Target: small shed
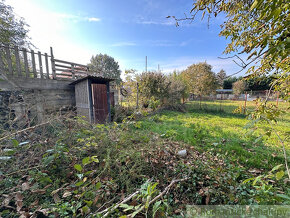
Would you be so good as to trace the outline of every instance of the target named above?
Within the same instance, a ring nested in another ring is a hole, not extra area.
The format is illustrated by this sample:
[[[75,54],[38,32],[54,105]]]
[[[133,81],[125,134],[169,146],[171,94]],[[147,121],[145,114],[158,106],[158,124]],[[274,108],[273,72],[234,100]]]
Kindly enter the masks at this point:
[[[114,104],[114,93],[110,93],[110,87],[109,82],[114,80],[112,79],[95,76],[90,75],[83,78],[77,80],[70,84],[75,86],[75,96],[77,112],[77,116],[84,116],[86,120],[92,123],[102,123],[111,121],[111,105]]]
[[[228,99],[233,99],[234,97],[233,93],[233,89],[217,89],[216,92],[217,95],[216,96],[217,99],[225,100]]]

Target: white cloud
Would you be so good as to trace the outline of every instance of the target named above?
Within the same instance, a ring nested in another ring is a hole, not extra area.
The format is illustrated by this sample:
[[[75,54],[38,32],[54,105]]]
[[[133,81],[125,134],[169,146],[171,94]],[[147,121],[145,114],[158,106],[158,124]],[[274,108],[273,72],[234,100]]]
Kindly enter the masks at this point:
[[[179,57],[177,58],[172,58],[172,59],[159,62],[160,66],[164,73],[170,73],[176,70],[180,71],[185,70],[188,66],[201,62],[205,62],[205,61],[213,67],[212,71],[216,73],[218,72],[222,69],[224,69],[228,75],[229,75],[241,69],[231,60],[229,59],[221,59],[214,57]],[[158,63],[154,64],[155,65]]]
[[[73,32],[78,26],[77,22],[96,22],[101,20],[95,17],[80,17],[82,16],[66,13],[57,13],[46,9],[33,1],[29,0],[6,0],[6,3],[12,6],[16,14],[17,15],[24,18],[27,24],[29,24],[29,35],[31,38],[32,43],[36,46],[39,51],[49,53],[49,48],[53,47],[54,52],[54,56],[59,59],[76,62],[76,63],[85,64],[89,62],[91,55],[95,53],[94,46],[92,47],[87,46],[77,41],[76,37],[72,37]]]
[[[94,17],[90,17],[86,19],[90,22],[98,22],[102,20],[99,18]]]
[[[165,20],[167,21],[159,20],[138,20],[137,22],[138,24],[151,25],[161,25],[172,26],[177,25],[175,24],[177,23],[172,20]]]
[[[115,47],[121,47],[132,46],[136,46],[137,44],[133,42],[117,42],[119,43],[115,43],[110,46]]]

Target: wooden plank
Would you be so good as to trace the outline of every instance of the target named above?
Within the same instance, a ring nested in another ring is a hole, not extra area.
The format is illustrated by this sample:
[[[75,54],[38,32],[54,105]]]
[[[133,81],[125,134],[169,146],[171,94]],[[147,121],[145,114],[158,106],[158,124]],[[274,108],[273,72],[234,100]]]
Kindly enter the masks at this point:
[[[45,58],[46,72],[46,76],[48,80],[49,78],[50,74],[49,76],[49,70],[48,57],[47,53],[45,53]]]
[[[12,75],[13,75],[13,71],[12,64],[11,55],[9,47],[5,47],[6,58],[8,66],[8,72]]]
[[[68,72],[72,72],[72,70],[71,69],[67,69],[55,68],[56,71]]]
[[[14,46],[15,57],[16,61],[16,70],[19,77],[20,77],[22,76],[20,60],[18,47],[16,46]]]
[[[55,64],[56,68],[57,67],[69,68],[70,70],[71,66],[69,65],[67,65]]]
[[[4,63],[2,58],[2,54],[5,54],[1,51],[3,51],[0,47],[0,73],[4,72],[2,73],[4,73],[5,69],[4,67]]]
[[[75,79],[75,73],[74,68],[74,64],[71,64],[71,66],[72,72],[71,70],[72,75],[72,79]]]
[[[38,53],[39,66],[40,78],[43,78],[43,69],[42,60],[41,53],[39,50]]]
[[[25,49],[23,49],[24,64],[24,65],[26,77],[29,77],[29,72],[28,63],[27,54],[27,50]]]
[[[55,66],[55,62],[53,54],[53,50],[52,47],[50,47],[51,59],[52,74],[52,78],[55,79],[56,79],[56,73]]]
[[[72,64],[83,67],[88,68],[86,65],[79,64],[72,62],[65,61],[57,59],[54,59],[56,63],[57,62],[67,64]]]
[[[36,66],[35,59],[34,50],[31,50],[31,56],[32,66],[34,77],[35,78],[37,78]]]
[[[57,76],[66,76],[71,77],[71,73],[67,72],[63,72],[65,73],[56,73]]]

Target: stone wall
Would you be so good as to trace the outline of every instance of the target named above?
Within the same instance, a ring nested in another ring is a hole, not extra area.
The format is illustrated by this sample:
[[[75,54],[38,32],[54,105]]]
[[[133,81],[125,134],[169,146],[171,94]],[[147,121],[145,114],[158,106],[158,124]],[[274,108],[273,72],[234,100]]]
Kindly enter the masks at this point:
[[[39,79],[25,78],[8,78],[0,81],[0,105],[1,123],[4,124],[10,123],[10,127],[15,124],[19,127],[24,126],[32,122],[41,122],[45,119],[46,115],[62,110],[70,110],[75,106],[74,87],[69,85],[71,81],[63,81]]]
[[[75,106],[75,95],[74,86],[70,85],[71,81],[27,78],[17,78],[7,78],[3,80],[0,80],[0,120],[1,124],[8,123],[17,123],[18,126],[24,126],[31,122],[41,122],[50,114],[61,111],[74,110]],[[118,104],[118,91],[113,89],[110,90],[114,92],[115,104]]]

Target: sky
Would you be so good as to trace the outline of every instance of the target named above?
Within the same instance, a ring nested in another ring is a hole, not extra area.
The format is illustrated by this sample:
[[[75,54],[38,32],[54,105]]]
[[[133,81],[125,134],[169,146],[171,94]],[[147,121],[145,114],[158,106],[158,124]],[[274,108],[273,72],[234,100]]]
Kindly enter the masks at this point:
[[[82,64],[88,64],[92,56],[100,53],[112,56],[119,64],[123,73],[126,69],[135,69],[139,72],[145,71],[145,59],[147,55],[148,65],[148,70],[157,70],[159,66],[163,73],[169,73],[175,70],[182,70],[193,64],[204,61],[213,66],[213,71],[217,73],[223,68],[229,76],[241,69],[230,59],[219,59],[224,56],[223,51],[229,41],[219,36],[220,28],[224,18],[220,16],[211,20],[208,28],[207,19],[203,20],[198,18],[192,22],[182,22],[177,28],[174,20],[166,17],[170,15],[181,18],[189,14],[193,1],[189,0],[76,0],[6,0],[6,4],[12,5],[17,16],[23,17],[29,26],[31,41],[39,51],[49,53],[49,48],[53,48],[55,58]]]

